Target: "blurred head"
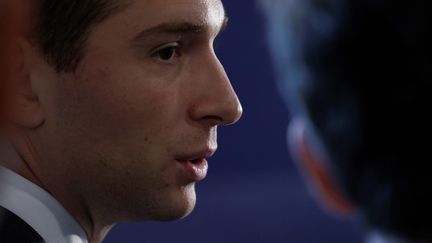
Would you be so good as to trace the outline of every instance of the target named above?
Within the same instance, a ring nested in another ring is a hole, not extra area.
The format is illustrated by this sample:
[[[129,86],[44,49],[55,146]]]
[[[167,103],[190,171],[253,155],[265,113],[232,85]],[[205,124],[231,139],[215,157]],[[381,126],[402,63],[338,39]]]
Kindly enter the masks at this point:
[[[4,118],[5,102],[6,88],[6,84],[9,77],[10,67],[9,68],[10,61],[9,63],[10,54],[9,52],[11,44],[13,26],[12,11],[10,6],[12,1],[7,0],[0,0],[0,17],[2,21],[0,21],[0,124]]]
[[[38,9],[36,23],[32,36],[21,40],[19,96],[16,105],[20,108],[13,120],[20,126],[20,149],[40,182],[72,212],[83,209],[109,223],[127,220],[168,220],[180,218],[188,214],[195,205],[194,183],[202,178],[207,170],[205,160],[217,150],[217,126],[235,123],[241,116],[241,106],[226,74],[213,49],[213,42],[227,23],[221,0],[181,0],[177,1],[159,0],[104,0],[70,1],[42,0]]]
[[[353,0],[293,0],[287,1],[263,1],[268,14],[270,46],[279,76],[280,91],[287,102],[293,117],[290,133],[290,139],[293,150],[308,174],[331,204],[346,212],[353,206],[368,222],[372,227],[413,239],[432,239],[431,206],[428,165],[429,149],[425,139],[430,138],[431,122],[427,113],[430,101],[429,84],[432,77],[432,18],[430,1],[420,0],[406,2]]]
[[[0,26],[0,118],[1,132],[5,132],[5,127],[6,121],[12,111],[10,103],[12,96],[12,90],[16,83],[15,68],[17,63],[16,60],[17,50],[16,45],[18,36],[27,35],[28,31],[29,23],[23,20],[24,15],[30,8],[31,2],[27,0],[0,0],[0,19],[1,17]]]

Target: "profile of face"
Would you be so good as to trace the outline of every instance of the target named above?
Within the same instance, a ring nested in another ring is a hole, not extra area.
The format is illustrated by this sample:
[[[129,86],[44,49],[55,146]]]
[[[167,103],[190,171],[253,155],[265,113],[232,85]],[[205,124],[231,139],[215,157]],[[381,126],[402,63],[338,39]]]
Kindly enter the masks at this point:
[[[190,213],[195,204],[195,183],[204,178],[207,171],[207,159],[217,150],[217,127],[234,123],[241,117],[242,108],[226,74],[214,51],[213,42],[227,22],[221,0],[129,0],[121,10],[91,28],[85,46],[82,59],[74,72],[57,72],[41,55],[36,49],[26,60],[33,90],[35,94],[34,107],[28,114],[31,118],[29,140],[35,161],[33,169],[46,188],[57,198],[77,197],[82,207],[95,214],[109,215],[111,221],[158,220],[168,220],[180,218]],[[69,207],[66,199],[63,204]]]

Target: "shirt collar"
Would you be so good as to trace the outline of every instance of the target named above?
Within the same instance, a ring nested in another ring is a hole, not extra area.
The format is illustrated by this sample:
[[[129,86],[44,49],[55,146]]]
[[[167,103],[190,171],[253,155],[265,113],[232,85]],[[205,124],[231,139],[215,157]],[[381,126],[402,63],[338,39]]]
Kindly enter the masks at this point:
[[[87,237],[83,229],[74,219],[62,206],[57,200],[44,190],[28,180],[14,172],[4,167],[0,166],[0,205],[12,212],[23,220],[39,233],[46,242],[71,243],[88,243]]]

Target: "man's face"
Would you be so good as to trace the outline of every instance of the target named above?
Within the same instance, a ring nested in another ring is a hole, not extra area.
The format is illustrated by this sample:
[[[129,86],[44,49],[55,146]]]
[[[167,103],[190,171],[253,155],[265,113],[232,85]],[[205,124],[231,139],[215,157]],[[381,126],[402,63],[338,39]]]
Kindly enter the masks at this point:
[[[40,93],[40,98],[45,114],[45,124],[31,137],[39,157],[39,173],[54,195],[64,193],[64,185],[68,194],[77,196],[91,210],[104,214],[103,210],[110,210],[118,220],[168,220],[183,217],[191,211],[195,204],[195,182],[204,178],[207,167],[204,158],[212,155],[217,147],[217,126],[236,122],[241,117],[241,107],[222,66],[214,53],[213,44],[225,21],[225,14],[221,0],[130,0],[125,8],[91,29],[85,48],[82,61],[74,73],[55,73],[52,68],[37,71],[36,77],[46,80],[46,85]]]

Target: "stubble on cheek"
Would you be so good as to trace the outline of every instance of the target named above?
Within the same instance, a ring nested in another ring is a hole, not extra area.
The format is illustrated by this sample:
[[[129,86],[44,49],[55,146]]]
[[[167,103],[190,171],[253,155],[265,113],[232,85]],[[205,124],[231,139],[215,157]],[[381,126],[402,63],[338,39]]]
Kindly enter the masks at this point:
[[[169,166],[162,162],[160,158],[149,156],[152,152],[145,147],[151,146],[151,141],[147,141],[142,147],[142,151],[128,151],[128,156],[123,156],[124,151],[111,151],[111,155],[107,152],[99,154],[95,166],[100,174],[93,182],[99,184],[96,190],[101,192],[94,200],[100,203],[105,204],[104,208],[107,209],[108,213],[117,212],[116,218],[121,221],[138,221],[151,219],[156,216],[163,214],[170,205],[164,205],[172,199],[170,194],[176,190],[174,183],[171,181],[172,173]]]
[[[139,220],[152,219],[167,220],[181,217],[188,213],[193,208],[195,197],[193,186],[180,187],[176,182],[175,163],[169,150],[175,139],[171,133],[176,126],[174,121],[179,111],[176,106],[169,106],[177,96],[170,94],[170,90],[142,86],[147,80],[122,80],[120,74],[110,75],[107,68],[100,67],[92,70],[82,70],[72,79],[68,80],[62,91],[67,97],[59,97],[68,101],[58,109],[59,124],[68,144],[67,152],[79,162],[81,168],[76,168],[84,179],[80,182],[85,191],[95,207],[101,204],[108,214],[115,212],[119,220]]]

